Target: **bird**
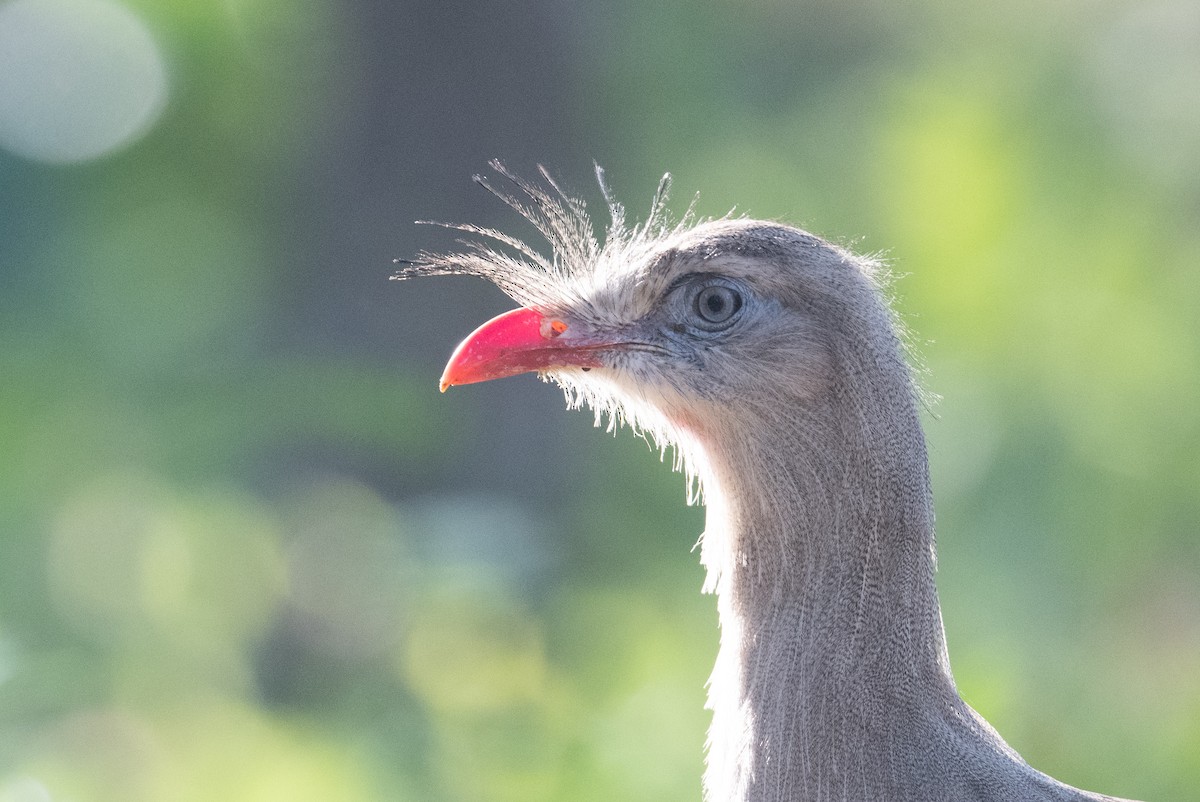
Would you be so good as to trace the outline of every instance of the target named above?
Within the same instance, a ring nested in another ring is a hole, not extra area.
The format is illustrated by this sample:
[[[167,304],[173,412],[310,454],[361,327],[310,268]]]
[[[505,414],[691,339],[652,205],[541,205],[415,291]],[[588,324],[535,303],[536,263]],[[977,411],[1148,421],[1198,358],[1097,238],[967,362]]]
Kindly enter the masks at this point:
[[[926,401],[912,369],[911,339],[890,301],[891,276],[886,265],[790,225],[736,215],[700,219],[693,204],[676,220],[667,209],[670,174],[659,183],[645,220],[630,225],[598,164],[595,173],[610,219],[599,235],[584,201],[566,192],[544,167],[533,181],[492,160],[493,175],[474,179],[532,224],[551,249],[548,255],[503,231],[466,224],[443,224],[466,234],[460,250],[401,260],[394,278],[464,274],[490,280],[520,305],[475,329],[454,351],[441,378],[440,389],[532,372],[563,387],[569,408],[589,407],[609,429],[626,425],[672,453],[706,515],[699,546],[706,591],[716,594],[721,639],[705,705],[712,711],[702,785],[705,802],[1052,800],[1115,800],[1069,786],[1031,767],[958,693],[951,671],[935,578],[934,514],[926,446],[919,413]]]

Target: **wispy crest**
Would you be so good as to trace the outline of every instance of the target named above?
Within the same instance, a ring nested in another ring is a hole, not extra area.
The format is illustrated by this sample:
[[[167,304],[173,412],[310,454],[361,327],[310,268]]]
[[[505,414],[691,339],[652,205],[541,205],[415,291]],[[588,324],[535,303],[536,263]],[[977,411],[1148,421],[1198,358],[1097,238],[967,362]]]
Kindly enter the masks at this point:
[[[584,292],[592,285],[591,278],[609,267],[632,264],[649,253],[659,242],[695,223],[692,205],[678,222],[673,221],[666,207],[672,178],[665,173],[656,189],[646,221],[628,226],[625,209],[614,197],[606,181],[604,170],[597,164],[594,171],[610,217],[602,239],[597,239],[595,226],[584,201],[567,193],[543,165],[538,167],[541,184],[516,175],[497,159],[488,164],[505,183],[497,186],[489,177],[477,175],[474,180],[532,224],[551,248],[548,256],[516,237],[496,229],[469,224],[417,221],[453,229],[471,235],[457,240],[464,250],[451,253],[420,252],[413,260],[395,260],[399,267],[391,278],[400,280],[434,275],[470,275],[488,279],[523,306],[549,311],[585,301]]]

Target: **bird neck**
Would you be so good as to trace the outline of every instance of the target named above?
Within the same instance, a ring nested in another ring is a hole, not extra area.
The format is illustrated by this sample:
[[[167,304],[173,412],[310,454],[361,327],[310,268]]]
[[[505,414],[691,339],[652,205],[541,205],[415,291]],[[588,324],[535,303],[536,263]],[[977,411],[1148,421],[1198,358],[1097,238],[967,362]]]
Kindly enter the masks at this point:
[[[934,575],[933,529],[925,447],[914,403],[901,397],[889,413],[885,442],[852,396],[834,393],[821,400],[790,407],[788,416],[759,419],[758,425],[719,438],[737,448],[709,447],[703,483],[708,517],[701,555],[709,573],[708,588],[717,592],[722,636],[719,656],[708,690],[713,716],[705,787],[709,800],[775,799],[763,790],[862,779],[864,772],[886,767],[869,750],[910,742],[913,719],[930,719],[926,704],[945,710],[961,706],[950,676]]]

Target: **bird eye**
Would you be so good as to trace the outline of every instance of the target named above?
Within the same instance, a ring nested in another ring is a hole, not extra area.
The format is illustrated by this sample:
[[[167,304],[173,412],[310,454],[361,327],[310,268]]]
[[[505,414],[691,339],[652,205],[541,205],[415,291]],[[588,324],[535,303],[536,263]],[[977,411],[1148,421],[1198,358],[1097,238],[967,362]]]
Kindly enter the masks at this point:
[[[694,310],[702,327],[712,331],[730,325],[742,307],[742,296],[738,291],[724,284],[710,284],[701,288],[694,298]]]

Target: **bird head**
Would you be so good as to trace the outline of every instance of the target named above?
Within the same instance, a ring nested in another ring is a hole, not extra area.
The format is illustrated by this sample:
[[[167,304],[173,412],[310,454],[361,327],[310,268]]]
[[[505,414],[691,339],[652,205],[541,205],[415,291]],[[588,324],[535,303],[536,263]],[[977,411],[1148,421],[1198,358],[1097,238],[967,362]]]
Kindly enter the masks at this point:
[[[543,183],[526,182],[495,161],[491,165],[512,187],[498,188],[484,178],[475,179],[531,221],[553,248],[548,257],[502,232],[470,226],[451,226],[477,236],[461,253],[422,255],[399,270],[396,277],[464,273],[490,279],[522,306],[484,323],[458,346],[441,377],[441,389],[533,371],[565,387],[571,406],[589,406],[612,426],[623,422],[689,454],[692,445],[737,438],[746,426],[788,425],[798,409],[836,396],[858,401],[878,393],[910,395],[907,370],[898,352],[891,313],[878,294],[880,267],[803,231],[782,224],[730,217],[697,222],[690,210],[677,224],[670,221],[664,208],[670,178],[664,176],[645,222],[627,227],[623,208],[613,200],[599,168],[596,172],[612,218],[601,242],[582,202],[564,193],[543,169]],[[903,378],[897,388],[882,388],[882,368],[897,369]]]

